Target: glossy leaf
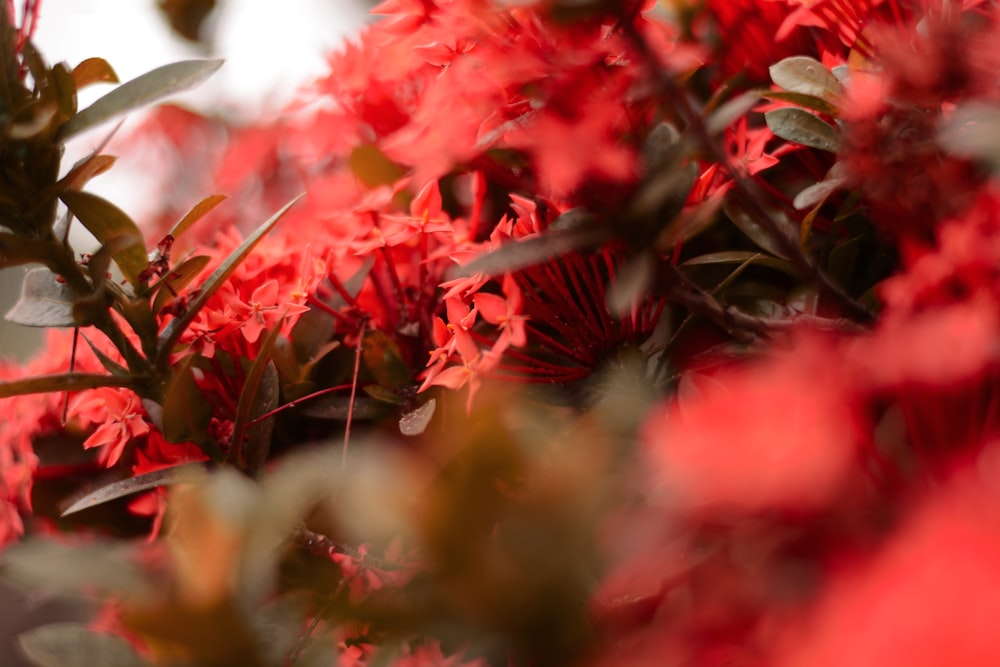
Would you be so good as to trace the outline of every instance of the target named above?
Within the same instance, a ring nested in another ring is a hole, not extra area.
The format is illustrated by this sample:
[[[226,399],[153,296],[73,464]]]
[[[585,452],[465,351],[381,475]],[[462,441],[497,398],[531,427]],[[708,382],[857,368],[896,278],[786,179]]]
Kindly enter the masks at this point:
[[[111,483],[76,499],[62,512],[62,516],[67,516],[127,496],[168,485],[186,482],[199,479],[206,467],[206,463],[196,462],[183,464],[139,475]]]
[[[792,142],[830,152],[838,152],[840,144],[840,136],[837,129],[814,115],[800,109],[792,108],[784,108],[768,111],[765,115],[765,120],[768,126],[775,135]]]
[[[74,327],[78,324],[73,316],[73,306],[78,297],[65,282],[60,282],[56,274],[46,268],[40,267],[27,271],[23,279],[20,298],[6,314],[5,319],[16,324],[35,327]]]
[[[89,107],[81,111],[63,125],[58,134],[58,140],[63,141],[112,119],[198,85],[222,66],[223,60],[192,60],[178,62],[155,69],[124,84],[99,99]]]
[[[815,96],[783,91],[761,91],[760,95],[768,99],[787,102],[799,107],[810,109],[829,116],[838,116],[840,112],[839,108],[831,102]]]
[[[792,56],[784,59],[768,68],[771,78],[774,83],[786,91],[819,97],[828,98],[839,97],[843,91],[841,84],[835,75],[820,62],[810,57],[804,56]]]
[[[179,221],[174,226],[169,233],[174,239],[178,238],[192,226],[220,204],[228,198],[224,195],[217,194],[206,197],[197,204]]]
[[[760,248],[770,254],[781,258],[788,259],[779,240],[774,238],[771,233],[759,224],[740,208],[734,204],[728,204],[723,207],[727,215],[734,224],[751,240]],[[778,217],[777,221],[780,227],[786,227],[784,217]],[[788,234],[792,232],[791,227]]]
[[[120,636],[94,630],[85,624],[71,623],[59,623],[32,629],[17,636],[17,645],[28,661],[37,667],[91,667],[97,665],[104,667],[143,667],[149,664],[139,655],[128,641]]]
[[[185,260],[169,271],[158,284],[156,295],[153,301],[152,311],[155,315],[166,305],[175,299],[175,295],[179,295],[183,289],[201,274],[210,261],[210,257],[202,255],[196,255]]]
[[[422,434],[430,423],[435,412],[436,406],[436,399],[432,398],[423,404],[410,411],[404,413],[399,420],[399,429],[401,433],[406,436],[417,436]]]
[[[364,392],[376,400],[393,405],[402,405],[405,401],[398,391],[376,384],[366,386],[362,388]]]
[[[350,398],[345,396],[328,394],[303,402],[298,412],[304,416],[321,419],[346,420],[351,410],[351,403]],[[368,419],[383,413],[385,405],[375,399],[364,397],[356,397],[352,414],[354,419]]]
[[[103,387],[129,387],[133,384],[130,378],[120,378],[109,375],[81,373],[64,373],[66,374],[47,375],[0,382],[0,399],[19,395],[73,391]]]
[[[73,69],[72,73],[77,89],[78,90],[95,83],[110,83],[115,84],[120,82],[117,74],[109,63],[105,59],[95,57],[86,59],[81,62]]]
[[[167,361],[178,339],[208,301],[236,269],[240,263],[301,197],[301,195],[285,205],[268,220],[255,230],[206,280],[197,297],[192,300],[186,313],[172,320],[165,328],[160,337],[160,357],[157,361],[157,365],[162,367]]]
[[[847,181],[846,177],[841,175],[842,169],[838,168],[842,163],[837,163],[828,173],[824,179],[805,188],[796,195],[793,201],[793,206],[799,210],[810,209],[823,203],[829,195],[843,187]]]
[[[69,209],[101,244],[108,243],[113,237],[124,235],[131,236],[134,242],[113,254],[114,260],[128,281],[133,285],[138,285],[138,277],[149,265],[142,234],[134,221],[125,213],[111,202],[87,192],[63,191],[59,196]]]

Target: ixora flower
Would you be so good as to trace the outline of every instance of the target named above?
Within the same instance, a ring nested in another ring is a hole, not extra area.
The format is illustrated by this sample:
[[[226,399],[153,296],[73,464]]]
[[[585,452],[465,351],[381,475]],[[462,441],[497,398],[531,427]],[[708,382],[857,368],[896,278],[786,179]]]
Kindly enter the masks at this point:
[[[846,381],[832,364],[829,347],[806,339],[795,353],[752,367],[726,370],[714,377],[688,382],[689,391],[654,412],[643,428],[644,448],[663,502],[685,513],[781,511],[811,511],[822,507],[832,499],[858,458],[858,417],[847,399]]]
[[[861,563],[847,571],[834,575],[811,617],[803,624],[792,624],[781,658],[772,663],[781,667],[809,667],[906,665],[910,667],[1000,664],[1000,646],[995,639],[996,618],[1000,617],[1000,568],[1000,532],[997,521],[1000,511],[995,476],[964,475],[933,496],[893,534],[869,564]]]
[[[84,448],[104,447],[100,455],[101,461],[109,467],[113,466],[119,461],[125,448],[134,438],[148,434],[151,426],[145,419],[145,412],[137,396],[127,389],[100,388],[77,395],[70,404],[68,411],[83,422],[100,425],[84,442]]]

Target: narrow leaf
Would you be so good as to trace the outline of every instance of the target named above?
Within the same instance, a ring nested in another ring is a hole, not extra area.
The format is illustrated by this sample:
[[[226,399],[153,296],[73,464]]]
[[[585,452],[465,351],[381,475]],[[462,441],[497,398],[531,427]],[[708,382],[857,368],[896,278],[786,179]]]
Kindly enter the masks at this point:
[[[219,452],[210,446],[212,444],[207,435],[207,428],[212,416],[212,408],[206,401],[194,378],[193,365],[196,359],[196,354],[185,358],[174,370],[163,400],[163,434],[170,442],[193,442],[214,458]]]
[[[129,377],[129,370],[112,359],[99,348],[83,333],[84,339],[103,367],[107,370],[114,376],[124,378]]]
[[[90,193],[74,191],[63,191],[59,196],[69,209],[94,236],[102,244],[108,243],[112,238],[121,235],[127,235],[133,237],[133,242],[115,253],[113,257],[126,279],[133,285],[138,285],[138,276],[149,266],[142,234],[134,221],[125,213],[111,202]]]
[[[245,382],[239,398],[234,421],[229,456],[229,463],[237,463],[241,454],[249,465],[254,465],[253,472],[262,464],[269,450],[270,444],[270,431],[273,424],[273,418],[266,419],[266,428],[257,430],[258,442],[245,443],[249,421],[275,409],[277,405],[279,391],[278,384],[278,374],[271,360],[272,352],[281,329],[280,322],[271,329],[263,340],[257,357],[247,372]]]
[[[105,60],[101,58],[88,58],[79,63],[73,70],[72,74],[76,85],[76,89],[79,90],[94,83],[110,83],[114,84],[119,83],[119,79],[116,73],[110,64]]]
[[[841,84],[835,75],[820,62],[810,57],[804,56],[795,56],[786,58],[770,67],[769,72],[773,82],[786,91],[819,97],[832,98],[840,96],[843,91]]]
[[[735,122],[744,116],[756,106],[760,99],[760,92],[750,91],[725,102],[706,119],[706,130],[713,135],[720,133]]]
[[[734,204],[725,204],[724,209],[726,214],[735,225],[751,240],[760,248],[771,255],[787,259],[779,239],[775,238],[770,232],[759,224],[741,208]],[[787,233],[790,239],[794,232],[792,227],[787,223],[787,219],[779,213],[770,212],[782,230],[787,229]]]
[[[792,142],[835,153],[839,150],[840,142],[840,137],[837,129],[814,115],[800,109],[792,108],[783,108],[769,111],[765,113],[765,120],[768,126],[775,135]]]
[[[226,195],[216,194],[207,197],[194,206],[181,220],[176,223],[169,233],[174,239],[178,238],[194,224],[217,206],[227,199]]]
[[[285,205],[268,220],[259,227],[209,276],[198,295],[189,305],[187,312],[171,321],[165,328],[160,337],[160,357],[157,361],[158,366],[164,365],[181,335],[209,300],[235,270],[242,261],[285,214],[302,196],[302,194]]]
[[[23,279],[20,298],[8,312],[5,317],[8,321],[25,326],[40,327],[73,327],[78,325],[73,316],[73,306],[78,297],[68,285],[59,281],[56,274],[44,267],[37,267],[26,272]]]
[[[76,499],[62,512],[62,516],[67,516],[123,497],[163,486],[189,481],[196,479],[204,472],[207,464],[200,462],[182,464],[117,481],[90,492]]]
[[[157,291],[153,302],[152,311],[155,315],[166,305],[175,299],[177,295],[201,273],[210,261],[210,257],[202,255],[197,255],[187,259],[169,271],[157,285]]]
[[[333,395],[323,395],[302,403],[299,413],[305,416],[319,419],[346,420],[351,410],[350,406],[351,402],[349,397]],[[385,404],[372,398],[360,397],[355,399],[352,415],[354,419],[366,419],[374,417],[384,412]]]
[[[474,260],[465,266],[457,267],[451,273],[451,278],[465,277],[481,273],[492,276],[528,268],[570,252],[584,250],[598,246],[612,236],[608,229],[594,226],[587,227],[559,230],[550,230],[539,236],[516,242],[508,242],[497,249]]]
[[[222,60],[191,60],[178,62],[155,69],[124,84],[97,100],[94,104],[78,113],[62,126],[58,134],[58,140],[63,141],[114,118],[200,84],[224,64]]]
[[[119,636],[94,630],[84,624],[72,623],[59,623],[32,629],[17,636],[17,647],[35,667],[90,667],[98,665],[105,667],[143,667],[149,664],[139,655],[128,641]]]
[[[80,373],[68,373],[63,374],[39,376],[0,382],[0,399],[19,395],[73,391],[103,387],[131,387],[132,383],[131,378],[121,378],[108,375]]]
[[[74,166],[59,182],[60,189],[73,190],[80,190],[94,177],[109,170],[117,160],[115,156],[91,154],[77,162]]]
[[[750,251],[723,251],[710,253],[692,258],[682,263],[681,267],[690,267],[711,265],[740,264],[746,263],[750,265],[763,266],[781,271],[792,276],[798,276],[793,265],[789,261]]]

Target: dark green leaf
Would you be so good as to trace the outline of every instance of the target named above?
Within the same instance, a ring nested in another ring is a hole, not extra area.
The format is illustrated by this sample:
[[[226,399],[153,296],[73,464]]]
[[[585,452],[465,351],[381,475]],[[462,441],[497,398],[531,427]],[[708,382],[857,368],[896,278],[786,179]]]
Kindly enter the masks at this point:
[[[362,388],[364,392],[376,400],[393,405],[402,405],[405,401],[398,391],[389,388],[381,385],[369,385]]]
[[[107,370],[114,376],[124,378],[126,378],[130,375],[128,369],[119,364],[102,351],[84,334],[82,334],[84,339],[87,343],[103,367]]]
[[[706,129],[712,135],[719,134],[739,119],[743,117],[757,105],[761,96],[759,92],[750,91],[727,101],[710,114],[706,120]]]
[[[792,142],[830,152],[838,152],[840,144],[840,136],[838,130],[814,115],[800,109],[792,108],[782,108],[769,111],[765,114],[765,120],[768,126],[775,135]]]
[[[396,389],[412,381],[412,373],[402,357],[402,353],[399,347],[393,339],[384,333],[376,329],[370,329],[364,333],[362,341],[362,355],[366,366],[378,384],[391,389]]]
[[[466,265],[453,270],[451,274],[451,278],[471,276],[480,273],[490,277],[531,267],[571,252],[595,248],[611,238],[610,229],[594,226],[587,226],[570,229],[550,230],[538,236],[521,241],[504,243],[500,248],[478,258]]]
[[[72,73],[74,78],[77,90],[79,90],[94,83],[119,83],[119,79],[116,73],[110,64],[105,60],[101,58],[88,58],[81,62],[74,68]]]
[[[208,196],[197,204],[179,221],[174,226],[169,233],[174,239],[178,238],[193,225],[221,203],[227,199],[226,195],[217,194]]]
[[[251,435],[248,431],[248,424],[250,420],[261,416],[275,409],[279,399],[279,379],[275,366],[271,361],[272,352],[281,329],[279,321],[268,333],[262,342],[256,358],[248,371],[237,405],[229,456],[229,462],[237,464],[241,454],[245,461],[251,474],[255,474],[266,458],[270,448],[270,436],[274,421],[272,417],[255,426]],[[245,442],[246,435],[253,436]]]
[[[206,467],[206,463],[197,462],[183,464],[139,475],[114,482],[82,496],[76,499],[62,512],[62,516],[67,516],[123,497],[163,486],[185,482],[198,479]]]
[[[135,650],[129,642],[120,636],[96,631],[84,624],[60,623],[36,628],[17,635],[18,648],[30,662],[37,667],[144,667],[149,665]]]
[[[303,402],[298,412],[305,416],[321,419],[346,420],[350,413],[354,419],[367,419],[375,417],[384,412],[386,406],[379,401],[365,397],[356,397],[352,412],[350,398],[345,396],[328,394]]]
[[[76,86],[73,75],[66,65],[62,63],[58,63],[52,67],[51,72],[52,79],[56,86],[58,95],[58,121],[60,125],[75,114],[77,101],[76,96]]]
[[[134,383],[128,378],[120,378],[109,375],[78,373],[68,373],[64,374],[38,376],[16,380],[0,381],[0,398],[5,398],[20,395],[69,391],[75,391],[103,387],[129,387]]]
[[[207,428],[212,416],[212,407],[205,399],[194,378],[193,365],[196,355],[192,355],[187,357],[175,368],[163,400],[163,434],[170,442],[193,442],[204,449],[211,449],[207,453],[214,458],[219,452],[209,446],[213,444],[207,434]]]
[[[126,233],[110,236],[91,257],[87,265],[88,272],[95,287],[99,288],[108,278],[108,272],[112,258],[134,246],[143,244],[142,239]]]
[[[410,411],[403,414],[400,418],[399,423],[399,428],[402,435],[409,436],[417,436],[422,434],[430,423],[435,412],[436,406],[436,399],[432,398],[423,404]]]
[[[843,91],[841,84],[835,75],[820,62],[810,57],[804,56],[792,56],[784,59],[770,67],[769,71],[772,81],[778,86],[790,92],[825,98],[835,98],[840,96]]]
[[[152,307],[152,311],[155,315],[166,305],[173,301],[176,296],[201,273],[209,263],[211,258],[207,256],[197,255],[187,259],[169,271],[157,285],[157,290]]]
[[[222,60],[192,60],[178,62],[155,69],[124,84],[99,99],[86,109],[82,110],[62,126],[58,135],[59,141],[65,141],[76,135],[99,125],[109,120],[200,84],[224,64]]]
[[[64,191],[59,196],[69,209],[94,236],[102,244],[108,243],[114,237],[124,235],[132,238],[132,243],[114,253],[113,258],[128,281],[133,285],[138,285],[138,277],[149,265],[142,234],[135,222],[115,205],[102,198],[87,192]]]
[[[26,326],[39,327],[74,327],[78,325],[73,315],[73,306],[78,297],[66,283],[59,281],[56,274],[43,266],[27,271],[23,279],[20,298],[8,312],[5,317],[8,321]]]
[[[751,216],[732,203],[724,205],[725,212],[732,222],[751,240],[759,247],[771,255],[787,259],[779,240],[774,238],[772,234],[755,221]],[[789,237],[794,233],[793,228],[788,224],[786,219],[778,214],[772,212],[780,228],[786,229]]]
[[[798,276],[793,265],[789,261],[750,251],[720,251],[706,254],[687,260],[680,265],[684,267],[725,264],[741,264],[746,262],[752,265],[769,267],[793,276]]]
[[[760,95],[768,99],[776,100],[790,103],[796,106],[816,111],[823,114],[836,117],[840,112],[839,108],[833,104],[821,98],[803,94],[783,91],[761,91]]]
[[[187,328],[208,301],[236,269],[241,262],[301,197],[301,195],[285,205],[268,220],[255,230],[206,280],[198,295],[190,304],[186,313],[172,320],[165,328],[160,337],[160,357],[157,361],[157,365],[162,367],[167,361],[183,331]]]

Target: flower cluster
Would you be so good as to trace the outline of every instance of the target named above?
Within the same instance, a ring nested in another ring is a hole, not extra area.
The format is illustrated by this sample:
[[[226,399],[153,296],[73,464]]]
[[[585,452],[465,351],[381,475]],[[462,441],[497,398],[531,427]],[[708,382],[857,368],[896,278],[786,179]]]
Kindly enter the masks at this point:
[[[0,536],[7,577],[44,587],[35,560],[67,567],[57,589],[101,593],[108,605],[91,640],[150,664],[620,665],[990,664],[999,658],[991,631],[1000,548],[997,441],[1000,424],[1000,59],[995,55],[1000,9],[990,0],[714,0],[660,4],[623,1],[386,0],[372,11],[379,18],[329,59],[329,74],[304,90],[280,117],[242,125],[165,105],[118,144],[125,151],[149,143],[171,147],[159,168],[174,194],[151,206],[141,227],[81,187],[111,163],[97,154],[43,189],[34,180],[3,200],[0,265],[36,263],[10,319],[57,328],[38,360],[0,367],[8,418],[0,426]],[[25,154],[41,161],[84,114],[37,111],[72,78],[77,86],[114,76],[100,64],[48,70],[6,12],[2,48],[22,67],[3,74],[18,110],[1,153],[4,169],[22,177]],[[58,200],[98,238],[102,248],[80,261],[40,211]],[[92,546],[110,534],[129,540],[116,572]],[[42,629],[21,639],[32,657],[66,637]]]

